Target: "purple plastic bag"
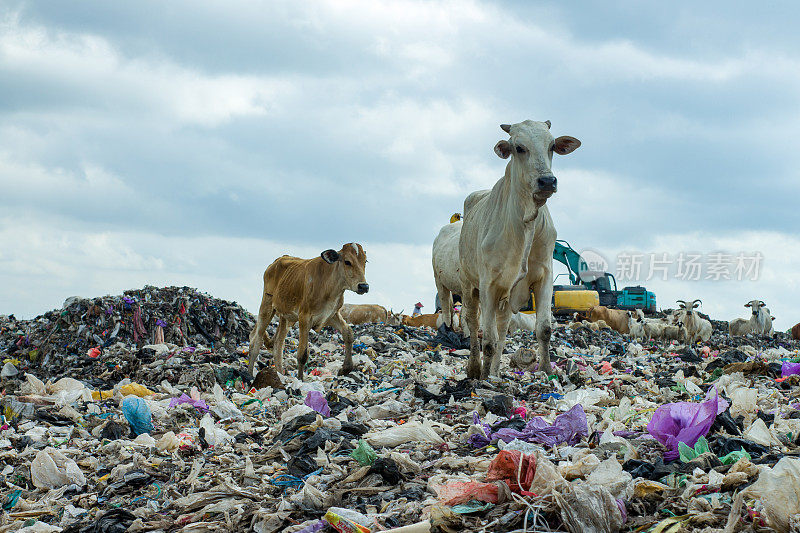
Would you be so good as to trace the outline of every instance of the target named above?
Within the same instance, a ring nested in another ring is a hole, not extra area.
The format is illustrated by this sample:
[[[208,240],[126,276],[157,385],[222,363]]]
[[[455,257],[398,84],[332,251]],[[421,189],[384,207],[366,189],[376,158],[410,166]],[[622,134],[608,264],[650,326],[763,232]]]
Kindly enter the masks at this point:
[[[725,411],[729,404],[719,397],[716,387],[711,387],[702,403],[679,402],[662,405],[655,412],[647,427],[648,432],[659,442],[669,448],[664,457],[669,460],[675,459],[679,456],[678,443],[682,442],[691,447],[697,442],[699,438],[706,435],[710,429],[717,415]]]
[[[800,374],[800,363],[794,363],[786,361],[782,363],[781,373],[781,377],[786,377],[788,376]]]
[[[187,403],[191,404],[201,412],[204,413],[209,411],[209,408],[207,404],[204,400],[195,400],[185,393],[182,393],[180,397],[172,398],[169,405],[170,408],[174,408],[175,406]]]
[[[473,422],[481,427],[486,435],[472,434],[467,441],[475,447],[482,447],[501,439],[505,442],[510,442],[515,439],[542,444],[551,447],[564,443],[574,444],[579,441],[581,437],[588,435],[588,425],[586,415],[581,405],[577,404],[568,411],[557,416],[552,425],[548,424],[542,417],[532,418],[521,431],[510,428],[502,428],[493,433],[489,424],[481,423],[477,413],[473,413]]]
[[[318,413],[328,418],[331,414],[331,411],[327,401],[323,394],[321,392],[312,390],[308,392],[304,403]]]

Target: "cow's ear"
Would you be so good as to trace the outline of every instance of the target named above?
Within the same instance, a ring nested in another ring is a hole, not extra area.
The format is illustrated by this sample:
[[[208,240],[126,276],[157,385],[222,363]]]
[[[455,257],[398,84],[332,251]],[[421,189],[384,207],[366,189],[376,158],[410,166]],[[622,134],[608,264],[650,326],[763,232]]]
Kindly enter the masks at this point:
[[[331,264],[339,260],[339,256],[338,252],[332,249],[329,249],[322,252],[321,255],[322,259],[328,263]]]
[[[748,304],[744,304],[744,307],[751,307],[751,303],[746,303]]]
[[[502,159],[506,159],[510,156],[512,152],[512,148],[510,143],[506,140],[501,140],[495,145],[494,150],[497,155]]]
[[[581,142],[577,139],[573,137],[569,136],[561,136],[555,139],[554,146],[554,151],[560,155],[566,155],[572,152],[576,149],[581,146]]]
[[[693,308],[695,308],[699,307],[700,304],[699,303],[695,303],[693,306]]]

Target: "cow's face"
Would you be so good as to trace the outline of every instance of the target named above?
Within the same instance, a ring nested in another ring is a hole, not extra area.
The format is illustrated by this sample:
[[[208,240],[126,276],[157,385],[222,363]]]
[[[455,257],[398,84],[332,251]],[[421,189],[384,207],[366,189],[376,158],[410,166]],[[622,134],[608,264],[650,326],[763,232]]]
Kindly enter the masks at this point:
[[[321,257],[328,263],[334,265],[336,273],[346,289],[360,294],[364,294],[368,292],[369,288],[365,278],[365,266],[367,261],[366,254],[361,245],[356,243],[349,243],[344,245],[338,253],[333,249],[322,252]]]
[[[510,135],[510,140],[500,140],[495,146],[495,151],[499,157],[506,159],[511,157],[512,169],[517,168],[524,182],[530,189],[537,204],[542,204],[557,191],[557,180],[551,169],[553,153],[564,155],[569,154],[580,146],[580,141],[574,137],[564,136],[555,139],[551,133],[549,121],[541,122],[527,120],[521,123],[510,125],[504,124],[500,127]]]
[[[753,300],[744,305],[746,306],[744,307],[750,307],[752,312],[752,315],[756,316],[759,314],[760,310],[766,304],[762,301],[758,300]]]

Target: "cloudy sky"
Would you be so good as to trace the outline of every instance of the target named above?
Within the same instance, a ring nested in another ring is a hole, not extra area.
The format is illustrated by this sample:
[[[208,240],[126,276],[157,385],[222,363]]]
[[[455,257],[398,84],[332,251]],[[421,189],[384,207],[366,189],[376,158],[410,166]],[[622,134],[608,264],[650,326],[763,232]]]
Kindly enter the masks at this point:
[[[800,9],[792,1],[760,6],[747,2],[661,3],[653,7],[630,1],[579,4],[558,2],[266,1],[83,2],[75,4],[5,0],[0,8],[0,312],[30,317],[61,305],[66,296],[114,294],[149,283],[190,285],[257,310],[262,269],[283,252],[308,258],[352,240],[363,243],[369,256],[367,297],[348,293],[347,301],[380,303],[408,311],[418,299],[431,309],[434,295],[430,256],[431,241],[470,191],[491,187],[505,169],[491,148],[504,136],[498,124],[550,119],[554,135],[574,135],[584,143],[578,151],[553,161],[560,191],[548,202],[560,236],[579,250],[590,248],[606,255],[615,274],[618,253],[644,254],[643,281],[667,308],[678,298],[703,298],[705,311],[722,320],[746,315],[742,304],[755,297],[767,301],[782,331],[799,321],[800,209],[800,39],[795,28]],[[701,280],[648,279],[648,253],[675,258],[681,253],[763,254],[757,280]]]

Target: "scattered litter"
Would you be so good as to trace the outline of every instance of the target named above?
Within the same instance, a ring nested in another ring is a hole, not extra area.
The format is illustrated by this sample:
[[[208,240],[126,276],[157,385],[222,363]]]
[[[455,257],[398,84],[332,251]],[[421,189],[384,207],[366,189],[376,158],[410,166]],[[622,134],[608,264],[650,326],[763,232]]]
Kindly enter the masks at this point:
[[[4,389],[0,435],[6,491],[2,498],[5,530],[22,532],[255,531],[259,533],[335,531],[413,533],[468,531],[642,531],[713,530],[792,531],[798,528],[800,492],[800,343],[783,334],[729,337],[726,323],[714,322],[711,340],[691,346],[661,341],[637,342],[612,330],[553,325],[550,374],[537,370],[535,333],[520,330],[509,335],[498,378],[478,382],[466,379],[467,339],[450,330],[371,324],[354,326],[354,371],[338,377],[345,351],[339,332],[311,333],[306,382],[296,378],[297,329],[291,329],[285,342],[285,375],[276,376],[268,349],[263,350],[255,379],[247,371],[248,344],[254,317],[239,306],[187,288],[143,288],[117,296],[69,299],[62,308],[28,321],[0,316],[0,377]]]

